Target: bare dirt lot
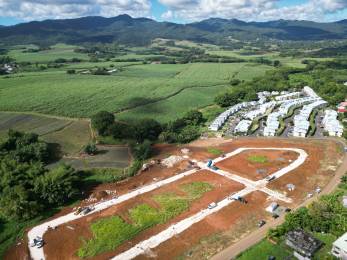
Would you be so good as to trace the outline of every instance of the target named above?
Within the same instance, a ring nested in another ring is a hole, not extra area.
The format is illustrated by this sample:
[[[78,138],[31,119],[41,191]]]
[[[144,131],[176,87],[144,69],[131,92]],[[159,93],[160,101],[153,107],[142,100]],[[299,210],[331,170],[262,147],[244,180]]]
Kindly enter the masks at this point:
[[[220,156],[210,152],[210,147],[226,153],[241,147],[276,148],[299,148],[305,150],[308,156],[304,164],[293,171],[269,184],[268,188],[282,192],[293,199],[293,203],[285,206],[293,207],[300,204],[307,198],[307,194],[313,192],[318,187],[324,187],[332,177],[343,156],[343,150],[335,141],[331,140],[297,139],[281,139],[242,138],[233,140],[214,139],[210,140],[200,140],[187,146],[157,145],[155,159],[164,159],[171,155],[183,156],[181,149],[189,148],[188,155],[190,160],[194,159],[204,161]],[[146,255],[138,256],[139,259],[154,257],[161,259],[173,259],[179,256],[190,259],[204,259],[222,250],[255,229],[257,222],[261,219],[271,220],[271,216],[265,212],[265,208],[270,202],[264,193],[257,191],[247,195],[248,204],[233,203],[196,224],[176,237],[165,242]],[[214,190],[207,193],[200,199],[192,204],[189,210],[176,217],[167,223],[149,229],[141,233],[130,241],[124,243],[115,251],[100,255],[94,259],[107,259],[130,248],[139,242],[163,230],[171,224],[183,219],[199,211],[211,202],[220,200],[232,192],[242,189],[242,185],[233,182],[225,178],[206,171],[201,171],[197,174],[194,174],[181,180],[108,209],[73,222],[60,226],[56,230],[47,232],[44,237],[47,243],[43,249],[48,259],[77,259],[76,252],[81,245],[81,237],[90,238],[91,234],[89,230],[90,223],[105,216],[120,215],[125,218],[129,208],[144,202],[156,206],[150,198],[157,193],[171,191],[180,192],[176,187],[181,183],[189,181],[205,181],[213,184]],[[289,160],[294,160],[298,157],[297,153],[259,150],[261,151],[248,151],[220,163],[220,167],[244,177],[254,180],[258,180],[257,168],[265,168],[270,173],[284,167],[289,164]],[[190,168],[187,158],[171,168],[167,168],[159,164],[154,164],[150,169],[122,182],[99,185],[90,191],[95,194],[102,191],[109,190],[116,191],[119,196],[140,187],[175,175]],[[12,256],[17,255],[24,259],[28,254],[25,246],[11,248],[5,259],[19,259]],[[273,163],[259,165],[252,163],[247,159],[249,155],[264,155]],[[53,218],[65,214],[72,209],[67,207]],[[287,188],[287,184],[293,184],[296,188],[291,192]],[[86,200],[81,204],[90,204]],[[72,226],[73,230],[67,227]]]
[[[223,170],[224,170],[255,181],[263,179],[275,172],[289,165],[290,163],[298,158],[298,154],[294,152],[290,151],[264,150],[248,150],[230,158],[224,160],[215,165]],[[266,158],[266,162],[257,162],[250,160],[253,158],[262,158],[262,157]]]
[[[146,230],[131,240],[123,244],[114,252],[109,252],[98,256],[92,259],[108,259],[112,256],[128,249],[133,245],[158,233],[169,226],[198,212],[212,202],[221,200],[231,193],[241,190],[244,187],[241,184],[231,181],[207,171],[202,171],[160,188],[152,192],[147,193],[98,213],[86,217],[80,220],[76,221],[60,226],[58,229],[49,231],[45,234],[44,239],[46,241],[45,250],[48,259],[78,259],[75,253],[82,245],[81,238],[91,238],[92,236],[89,230],[90,223],[100,218],[118,215],[129,222],[128,213],[129,209],[133,208],[137,205],[145,203],[155,208],[159,207],[152,199],[153,196],[169,192],[174,192],[179,195],[183,192],[177,188],[182,184],[194,182],[206,182],[213,185],[214,189],[206,194],[200,199],[192,203],[188,211],[181,214],[168,222]],[[63,241],[69,241],[68,243]]]

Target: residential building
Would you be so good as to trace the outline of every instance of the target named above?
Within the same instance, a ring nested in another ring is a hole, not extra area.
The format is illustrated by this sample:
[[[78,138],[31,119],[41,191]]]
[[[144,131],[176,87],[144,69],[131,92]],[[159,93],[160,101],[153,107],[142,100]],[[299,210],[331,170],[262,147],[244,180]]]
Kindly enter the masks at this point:
[[[290,248],[294,249],[294,255],[297,259],[302,260],[308,260],[312,259],[313,255],[320,249],[323,244],[322,242],[314,237],[310,234],[300,229],[295,229],[297,230],[289,231],[286,235],[286,243]]]
[[[347,259],[347,233],[346,233],[343,235],[334,242],[333,245],[331,252],[334,256],[340,259]]]
[[[325,131],[327,132],[329,136],[334,136],[341,137],[343,133],[344,129],[342,124],[341,124],[337,118],[338,117],[338,113],[335,111],[330,109],[326,109],[324,117],[322,121],[322,126],[323,126]]]
[[[243,120],[241,121],[240,121],[238,125],[235,127],[234,132],[235,133],[243,134],[247,134],[248,131],[250,126],[251,126],[252,122],[251,120]]]
[[[343,113],[347,112],[347,102],[346,101],[341,103],[338,105],[338,111],[339,113]]]

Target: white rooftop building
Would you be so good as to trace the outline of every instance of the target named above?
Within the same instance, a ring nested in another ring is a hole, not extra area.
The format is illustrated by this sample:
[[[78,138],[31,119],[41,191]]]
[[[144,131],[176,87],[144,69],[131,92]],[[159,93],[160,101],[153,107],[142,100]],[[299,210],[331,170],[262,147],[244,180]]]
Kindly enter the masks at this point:
[[[209,130],[214,131],[218,131],[224,124],[230,116],[236,113],[242,109],[246,107],[251,105],[251,102],[242,102],[244,103],[240,103],[231,107],[218,116],[212,123],[209,127]]]
[[[261,116],[265,115],[267,110],[271,108],[275,107],[276,103],[277,102],[266,102],[268,103],[261,104],[257,110],[255,110],[251,111],[244,115],[244,118],[248,119],[253,120],[258,117]]]
[[[313,110],[322,106],[326,105],[327,103],[326,101],[319,99],[321,100],[314,101],[316,102],[304,106],[301,111],[299,115],[294,116],[294,125],[293,136],[296,137],[306,137],[308,131],[310,127],[310,122],[308,121]]]
[[[345,233],[345,234],[336,240],[333,244],[333,246],[331,252],[334,256],[340,259],[347,259],[347,233]]]
[[[234,133],[238,133],[247,134],[248,131],[250,126],[251,126],[252,122],[251,120],[243,120],[241,121],[240,121],[238,125],[235,127],[234,132]]]
[[[294,92],[292,93],[287,93],[283,95],[277,96],[275,98],[276,101],[280,101],[287,100],[300,97],[301,93],[302,92]]]
[[[322,123],[325,131],[328,132],[329,136],[334,136],[341,137],[343,133],[344,129],[342,124],[341,124],[337,118],[338,114],[337,111],[331,110],[332,109],[327,109],[325,112],[325,114]]]
[[[313,89],[308,86],[305,86],[303,89],[303,93],[308,96],[314,98],[320,98],[315,92]]]

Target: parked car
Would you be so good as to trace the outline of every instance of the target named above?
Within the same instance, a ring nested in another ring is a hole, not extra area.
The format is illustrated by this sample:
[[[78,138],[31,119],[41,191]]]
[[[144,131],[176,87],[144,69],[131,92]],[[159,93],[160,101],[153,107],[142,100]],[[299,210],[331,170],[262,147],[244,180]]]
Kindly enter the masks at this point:
[[[92,211],[94,209],[90,207],[87,207],[83,209],[80,214],[85,215],[86,215]]]
[[[260,222],[259,220],[258,226],[259,228],[265,225],[266,223],[266,221],[262,220]]]
[[[274,214],[271,216],[275,219],[276,219],[280,216],[278,214]]]
[[[286,208],[285,211],[285,212],[289,213],[287,212],[291,212],[291,209],[290,208]]]
[[[213,202],[208,205],[208,209],[212,209],[216,207],[217,205],[217,203]]]

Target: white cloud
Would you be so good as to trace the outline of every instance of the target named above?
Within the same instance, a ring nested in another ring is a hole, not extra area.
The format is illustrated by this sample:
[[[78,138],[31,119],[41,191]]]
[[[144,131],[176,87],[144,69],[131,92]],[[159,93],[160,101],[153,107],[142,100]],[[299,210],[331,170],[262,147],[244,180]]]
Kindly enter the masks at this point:
[[[161,16],[162,19],[166,20],[170,20],[174,18],[174,15],[172,11],[171,10],[167,10],[169,11],[164,12]]]
[[[93,15],[99,15],[109,17],[125,13],[136,17],[141,16],[146,16],[150,15],[150,0],[0,0],[0,16],[7,16],[14,17],[25,20],[35,20],[51,18],[69,18]]]
[[[168,7],[171,16],[193,21],[204,19],[211,17],[236,18],[249,21],[254,20],[261,21],[282,19],[315,20],[321,21],[324,20],[326,14],[334,13],[347,7],[347,0],[309,0],[309,2],[287,7],[278,7],[279,0],[159,0],[160,2]]]

